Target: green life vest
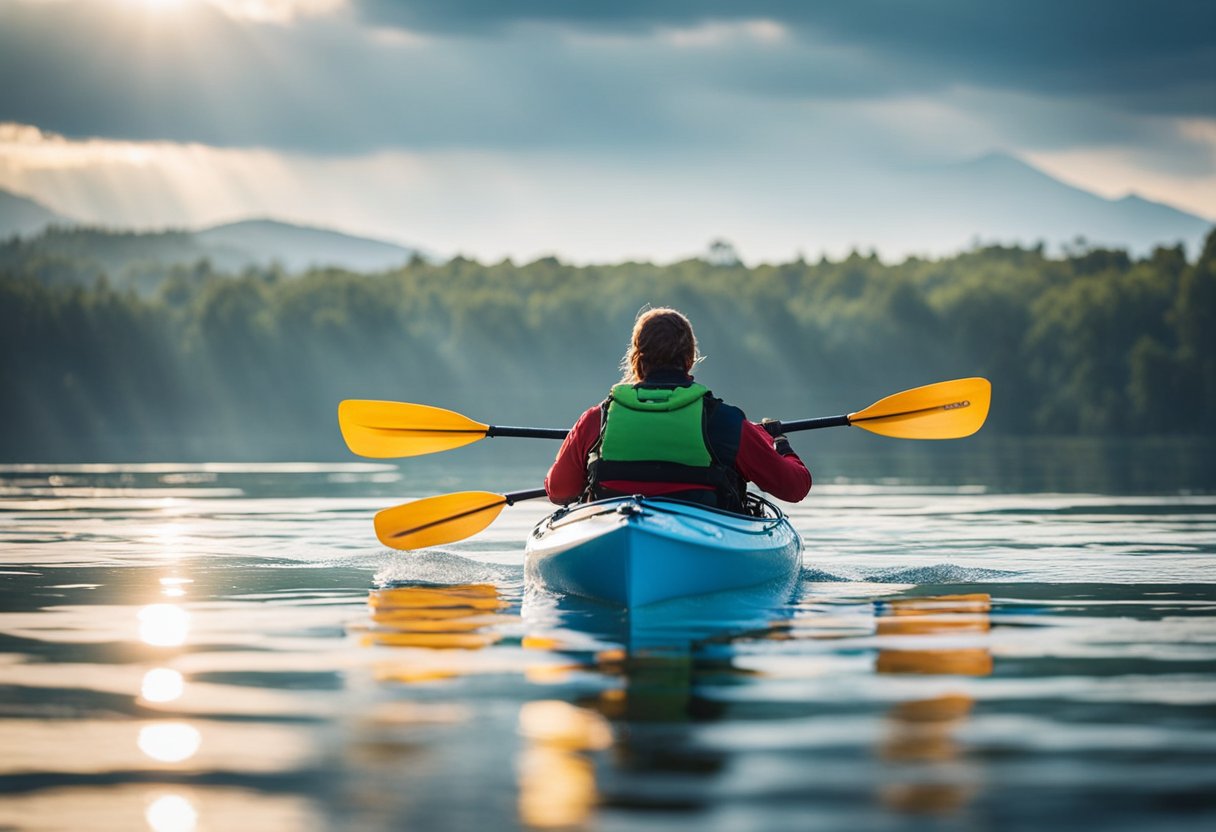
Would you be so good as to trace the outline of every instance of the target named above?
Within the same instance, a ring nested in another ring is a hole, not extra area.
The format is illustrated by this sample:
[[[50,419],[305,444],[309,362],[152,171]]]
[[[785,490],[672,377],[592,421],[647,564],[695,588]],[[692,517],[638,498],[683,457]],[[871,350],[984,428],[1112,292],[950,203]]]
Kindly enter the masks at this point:
[[[703,426],[705,397],[710,392],[703,384],[694,384],[682,387],[662,387],[647,388],[622,383],[613,387],[606,412],[600,447],[600,460],[627,462],[666,462],[702,468],[709,466],[713,460],[705,439]]]
[[[600,484],[607,481],[664,482],[690,485],[689,498],[713,494],[718,507],[737,511],[741,506],[743,483],[732,464],[726,465],[716,457],[707,437],[708,410],[719,403],[704,385],[695,383],[682,386],[651,386],[620,384],[614,386],[603,407],[600,439],[593,448],[588,461],[588,493],[595,500],[615,493]],[[696,490],[696,486],[709,486],[713,491]]]

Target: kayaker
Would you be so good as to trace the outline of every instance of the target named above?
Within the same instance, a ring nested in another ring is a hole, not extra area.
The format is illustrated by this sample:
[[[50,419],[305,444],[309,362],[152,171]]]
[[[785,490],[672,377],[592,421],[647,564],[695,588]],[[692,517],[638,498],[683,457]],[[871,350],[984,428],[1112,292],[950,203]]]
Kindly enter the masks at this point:
[[[764,426],[748,421],[741,410],[716,398],[691,376],[692,367],[701,360],[692,326],[683,314],[669,307],[646,310],[635,322],[629,347],[621,362],[623,382],[615,386],[607,400],[584,411],[567,436],[544,482],[549,499],[558,504],[623,495],[667,496],[736,511],[744,510],[743,498],[748,481],[775,497],[792,503],[804,499],[812,485],[810,472],[783,435],[771,436]]]

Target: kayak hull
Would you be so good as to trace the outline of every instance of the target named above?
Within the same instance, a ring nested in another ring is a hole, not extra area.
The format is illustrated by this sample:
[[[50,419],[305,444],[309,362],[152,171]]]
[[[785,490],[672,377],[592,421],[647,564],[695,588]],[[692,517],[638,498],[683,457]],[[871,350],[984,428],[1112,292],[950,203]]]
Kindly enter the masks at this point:
[[[714,593],[791,580],[801,568],[802,540],[784,515],[770,505],[772,517],[748,517],[669,499],[636,496],[603,500],[556,512],[533,529],[525,550],[526,580],[554,592],[579,596],[624,607],[637,607],[682,597]]]

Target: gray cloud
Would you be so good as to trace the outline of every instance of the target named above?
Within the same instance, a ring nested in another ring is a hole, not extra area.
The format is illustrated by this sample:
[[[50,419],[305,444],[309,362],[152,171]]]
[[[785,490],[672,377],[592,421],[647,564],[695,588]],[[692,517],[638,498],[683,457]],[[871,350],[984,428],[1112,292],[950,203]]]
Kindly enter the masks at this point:
[[[1154,143],[1182,151],[1194,146],[1143,114],[1159,113],[1210,115],[1216,100],[1210,4],[1165,1],[1153,7],[1115,2],[1056,4],[1033,0],[993,9],[994,4],[860,0],[851,4],[685,2],[612,4],[451,0],[442,3],[357,1],[356,15],[302,19],[292,26],[253,25],[232,20],[205,3],[176,10],[176,25],[141,26],[137,13],[93,2],[29,3],[0,0],[0,117],[68,135],[266,147],[329,154],[354,154],[387,148],[643,153],[832,153],[863,145],[888,158],[905,151],[910,125],[878,124],[857,108],[901,98],[935,99],[974,118],[962,120],[950,146],[968,150],[1007,145],[1053,148],[1108,143]],[[743,29],[694,45],[675,45],[671,28],[758,18],[780,22],[789,33],[783,38],[752,37]],[[375,27],[405,27],[425,35],[420,39],[393,39]],[[1179,152],[1175,157],[1202,165],[1204,156]]]
[[[450,34],[488,35],[525,23],[541,22],[588,30],[639,33],[665,26],[688,26],[706,22],[765,18],[787,25],[802,35],[855,46],[904,69],[935,78],[939,85],[967,83],[1046,93],[1104,95],[1127,107],[1146,112],[1212,115],[1216,110],[1216,5],[1208,0],[1071,0],[1006,0],[978,3],[973,0],[852,0],[846,3],[821,3],[798,0],[660,0],[605,3],[572,3],[559,0],[354,0],[364,18],[375,23]],[[903,80],[898,72],[887,77],[890,88],[899,89]]]
[[[0,1],[0,75],[17,81],[0,87],[0,119],[28,123],[66,135],[195,141],[223,146],[257,145],[322,152],[358,152],[385,147],[616,148],[696,144],[709,138],[729,145],[736,126],[722,118],[725,99],[745,97],[773,98],[797,95],[836,99],[882,94],[890,88],[888,68],[863,54],[744,40],[685,50],[655,38],[589,41],[546,27],[523,28],[497,39],[439,38],[405,46],[339,19],[306,20],[290,27],[247,25],[230,19],[205,4],[182,10],[177,24],[142,38],[130,15],[115,14],[108,3],[25,4]],[[916,87],[916,72],[904,72],[903,88]]]
[[[25,4],[0,2],[0,120],[28,123],[65,135],[194,141],[223,146],[254,145],[323,152],[358,152],[385,147],[526,147],[639,144],[679,136],[681,127],[665,110],[664,68],[647,59],[624,69],[597,55],[581,57],[559,38],[540,33],[483,43],[442,40],[406,47],[341,21],[307,20],[290,27],[246,25],[201,4],[181,11],[177,26],[159,28],[153,37],[143,37],[128,15],[115,14],[109,3]]]

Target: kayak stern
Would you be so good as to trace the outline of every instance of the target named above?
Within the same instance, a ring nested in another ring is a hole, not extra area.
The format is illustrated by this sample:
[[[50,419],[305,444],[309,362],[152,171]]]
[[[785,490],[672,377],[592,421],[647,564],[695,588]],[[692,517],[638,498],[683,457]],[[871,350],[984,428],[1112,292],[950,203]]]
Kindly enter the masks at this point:
[[[784,515],[758,519],[671,500],[635,497],[601,501],[558,512],[537,526],[529,540],[526,555],[526,578],[556,592],[591,598],[619,606],[636,607],[685,596],[705,594],[753,586],[790,578],[800,568],[802,542]]]

